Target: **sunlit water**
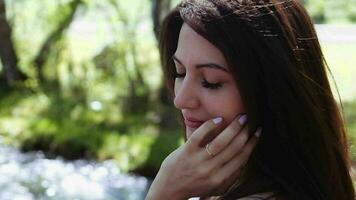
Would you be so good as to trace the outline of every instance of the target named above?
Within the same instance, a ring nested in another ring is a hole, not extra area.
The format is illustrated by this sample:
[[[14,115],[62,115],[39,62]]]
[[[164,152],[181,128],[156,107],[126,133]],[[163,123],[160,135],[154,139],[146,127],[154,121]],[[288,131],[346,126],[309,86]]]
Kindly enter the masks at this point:
[[[139,200],[144,199],[149,182],[146,178],[132,175],[128,175],[122,174],[115,164],[111,161],[107,161],[102,163],[91,162],[82,160],[72,162],[68,162],[58,158],[54,160],[46,159],[42,153],[22,153],[15,149],[0,144],[0,199],[3,200]]]

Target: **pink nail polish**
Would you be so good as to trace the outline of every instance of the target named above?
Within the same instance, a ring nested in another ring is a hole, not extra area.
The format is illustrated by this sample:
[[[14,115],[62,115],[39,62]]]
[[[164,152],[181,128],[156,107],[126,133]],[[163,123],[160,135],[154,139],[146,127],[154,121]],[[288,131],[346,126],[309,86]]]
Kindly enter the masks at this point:
[[[246,123],[247,119],[247,114],[246,116],[245,114],[241,116],[238,121],[239,121],[240,124],[243,125]]]
[[[214,124],[218,124],[222,121],[222,117],[217,117],[213,119]]]

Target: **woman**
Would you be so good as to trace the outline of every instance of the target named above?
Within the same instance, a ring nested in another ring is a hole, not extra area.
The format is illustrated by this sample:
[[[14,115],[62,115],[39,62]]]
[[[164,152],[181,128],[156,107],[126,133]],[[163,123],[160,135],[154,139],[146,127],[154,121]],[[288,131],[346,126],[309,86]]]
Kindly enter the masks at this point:
[[[204,199],[286,199],[307,200],[311,199],[354,200],[354,190],[349,172],[350,167],[345,129],[342,118],[332,94],[327,77],[327,69],[311,19],[299,1],[294,0],[185,0],[174,9],[165,19],[161,30],[160,53],[167,84],[174,98],[174,104],[181,112],[186,128],[186,143],[169,155],[163,163],[145,199],[187,199],[191,197],[198,197]]]

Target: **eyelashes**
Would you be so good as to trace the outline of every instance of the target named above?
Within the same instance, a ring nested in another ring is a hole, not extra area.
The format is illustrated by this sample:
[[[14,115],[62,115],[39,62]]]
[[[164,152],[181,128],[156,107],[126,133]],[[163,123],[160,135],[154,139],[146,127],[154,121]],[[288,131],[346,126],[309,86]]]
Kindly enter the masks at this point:
[[[222,83],[211,83],[209,82],[205,79],[203,79],[201,83],[202,83],[203,87],[211,89],[218,89],[222,87]]]
[[[204,78],[203,79],[201,82],[202,86],[205,88],[211,89],[214,90],[221,88],[223,84],[218,82],[217,83],[213,83],[209,82]],[[174,72],[173,77],[173,78],[177,79],[184,78],[186,74],[184,73],[180,73]]]
[[[185,74],[186,73],[180,73],[182,74],[175,72],[174,71],[173,78],[184,78]]]

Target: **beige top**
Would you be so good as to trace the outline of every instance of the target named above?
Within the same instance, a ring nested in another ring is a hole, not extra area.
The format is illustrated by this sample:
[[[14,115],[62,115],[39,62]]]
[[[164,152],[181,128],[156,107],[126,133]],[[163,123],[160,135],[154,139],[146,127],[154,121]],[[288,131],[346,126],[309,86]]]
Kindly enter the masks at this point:
[[[266,198],[269,200],[275,200],[276,198],[271,196],[275,193],[272,192],[265,192],[267,193],[262,193],[250,195],[251,196],[243,197],[235,200],[262,200]],[[216,197],[209,197],[208,200],[215,200],[219,198],[215,196]],[[197,200],[201,199],[198,197],[194,197],[196,198],[191,198],[188,200]],[[267,197],[271,197],[269,198]]]
[[[277,199],[274,197],[270,197],[273,196],[274,193],[270,192],[266,193],[263,193],[255,194],[245,197],[237,199],[240,200],[262,200],[264,199],[273,200]],[[271,198],[268,198],[269,197]]]

